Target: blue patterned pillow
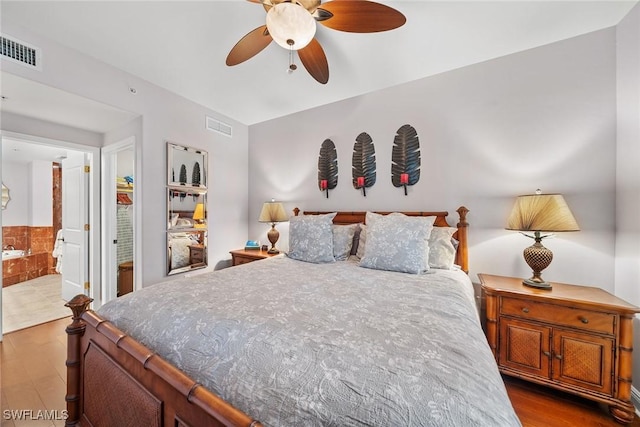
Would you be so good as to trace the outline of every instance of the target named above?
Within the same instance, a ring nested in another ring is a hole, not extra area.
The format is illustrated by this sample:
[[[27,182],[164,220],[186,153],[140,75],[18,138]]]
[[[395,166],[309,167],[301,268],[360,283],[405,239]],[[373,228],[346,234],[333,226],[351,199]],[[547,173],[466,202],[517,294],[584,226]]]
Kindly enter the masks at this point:
[[[289,251],[287,255],[293,259],[315,263],[326,263],[335,261],[333,251],[333,242],[332,221],[336,214],[334,213],[320,215],[306,215],[291,217],[289,223]]]
[[[333,254],[336,261],[344,261],[349,257],[354,240],[354,236],[358,227],[358,224],[352,224],[348,225],[332,225],[333,239]]]
[[[427,271],[429,267],[428,259],[429,255],[428,241],[436,217],[411,217],[400,214],[392,214],[385,216],[367,212],[367,231],[365,251],[360,263],[361,266],[368,268],[417,274]]]
[[[456,247],[454,246],[452,236],[457,230],[457,228],[449,227],[434,227],[429,238],[429,265],[431,268],[448,269],[452,269],[455,261]]]

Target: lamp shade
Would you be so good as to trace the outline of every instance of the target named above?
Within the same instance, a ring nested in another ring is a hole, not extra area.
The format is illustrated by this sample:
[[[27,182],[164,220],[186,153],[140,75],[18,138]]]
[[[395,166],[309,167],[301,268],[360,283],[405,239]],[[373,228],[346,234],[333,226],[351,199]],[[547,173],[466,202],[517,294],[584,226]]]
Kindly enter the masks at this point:
[[[312,15],[303,7],[295,3],[287,2],[283,2],[277,4],[269,9],[266,19],[266,25],[270,35],[277,44],[284,48],[298,50],[303,48],[308,45],[315,36],[316,28],[316,22]]]
[[[202,203],[197,203],[193,214],[193,219],[199,221],[205,219],[204,204]]]
[[[281,202],[270,201],[272,202],[264,202],[258,221],[268,223],[274,223],[288,221],[288,217]]]
[[[579,227],[572,213],[562,195],[558,194],[536,194],[528,195],[518,196],[514,206],[508,219],[508,223],[506,229],[510,230],[525,231],[556,232],[579,231]]]

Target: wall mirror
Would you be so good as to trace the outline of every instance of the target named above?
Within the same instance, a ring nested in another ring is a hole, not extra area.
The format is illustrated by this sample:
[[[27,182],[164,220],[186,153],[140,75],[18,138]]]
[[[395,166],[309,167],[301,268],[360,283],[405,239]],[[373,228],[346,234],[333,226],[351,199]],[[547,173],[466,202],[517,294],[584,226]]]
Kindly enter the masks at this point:
[[[7,208],[6,207],[10,199],[9,193],[9,189],[2,183],[2,191],[1,206],[3,210]]]
[[[168,166],[167,170],[168,176],[168,186],[181,187],[194,187],[202,189],[206,189],[207,185],[207,152],[202,150],[183,146],[171,143],[167,143],[167,154]]]
[[[207,212],[206,191],[198,189],[190,189],[170,187],[167,194],[168,208],[167,229],[170,230],[190,228],[203,229],[207,229]]]
[[[167,236],[168,259],[167,266],[167,274],[170,275],[189,271],[195,269],[206,267],[208,263],[207,258],[207,230],[195,230],[176,231],[168,231]]]
[[[167,204],[167,275],[171,275],[185,272],[195,269],[208,267],[207,248],[207,184],[208,160],[206,151],[167,142],[167,188],[166,192]]]

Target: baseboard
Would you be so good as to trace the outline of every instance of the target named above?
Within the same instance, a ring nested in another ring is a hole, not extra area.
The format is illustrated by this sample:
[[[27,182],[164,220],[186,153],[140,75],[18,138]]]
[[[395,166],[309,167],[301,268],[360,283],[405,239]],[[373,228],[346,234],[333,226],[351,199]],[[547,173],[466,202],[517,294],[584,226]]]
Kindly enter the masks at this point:
[[[636,413],[640,418],[640,391],[634,387],[632,385],[631,390],[631,401],[634,406],[636,409]]]

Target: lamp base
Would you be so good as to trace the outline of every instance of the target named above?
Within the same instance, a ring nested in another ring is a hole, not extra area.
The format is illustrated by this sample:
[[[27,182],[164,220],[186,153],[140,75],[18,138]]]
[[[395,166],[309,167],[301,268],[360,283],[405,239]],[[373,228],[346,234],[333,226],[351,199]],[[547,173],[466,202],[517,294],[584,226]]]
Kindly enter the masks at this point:
[[[279,238],[279,233],[277,229],[275,229],[275,223],[271,223],[272,228],[267,232],[268,239],[271,244],[271,248],[266,252],[269,254],[278,254],[280,250],[276,249],[275,245]]]
[[[552,287],[551,283],[543,281],[541,282],[536,281],[532,279],[527,279],[523,280],[523,285],[536,288],[543,289],[547,289],[551,291]]]

